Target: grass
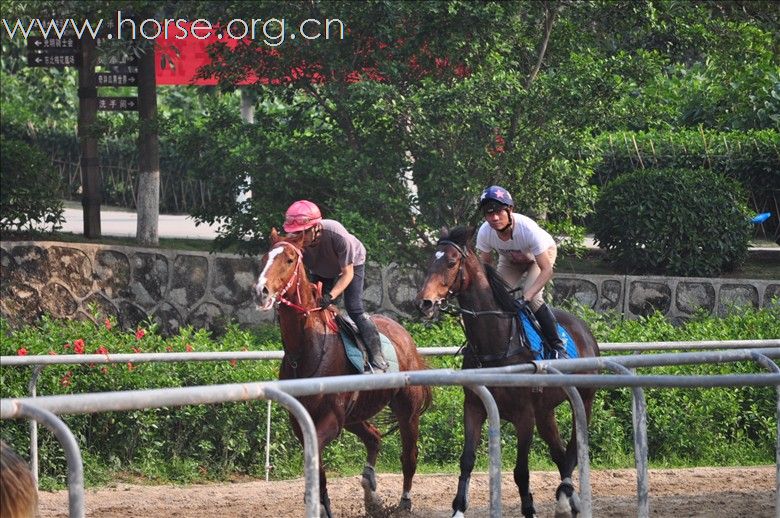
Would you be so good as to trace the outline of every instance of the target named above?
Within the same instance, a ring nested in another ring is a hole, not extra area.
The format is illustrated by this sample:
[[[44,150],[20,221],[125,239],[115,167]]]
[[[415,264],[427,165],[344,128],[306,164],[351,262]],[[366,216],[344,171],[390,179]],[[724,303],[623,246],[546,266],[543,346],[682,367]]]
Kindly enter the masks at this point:
[[[763,279],[780,279],[780,248],[769,251],[751,251],[741,270],[723,273],[720,278]],[[87,239],[83,235],[64,232],[27,232],[21,233],[3,232],[0,236],[1,241],[53,241],[71,243],[83,243],[126,246],[131,247],[137,246],[136,238],[104,236],[98,239]],[[597,249],[590,249],[579,257],[571,256],[559,256],[556,262],[556,271],[560,273],[581,274],[624,275],[605,260],[604,252]],[[153,248],[189,251],[208,252],[237,253],[233,249],[215,249],[213,240],[204,239],[160,238],[158,246]],[[770,244],[769,248],[775,246]]]

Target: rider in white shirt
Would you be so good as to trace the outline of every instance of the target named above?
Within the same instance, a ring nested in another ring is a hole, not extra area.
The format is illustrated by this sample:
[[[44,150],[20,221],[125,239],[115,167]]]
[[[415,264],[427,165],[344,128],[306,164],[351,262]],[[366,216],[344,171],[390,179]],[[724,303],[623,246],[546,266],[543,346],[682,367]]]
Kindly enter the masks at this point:
[[[543,293],[546,283],[552,278],[554,265],[557,255],[557,247],[553,237],[528,216],[513,212],[514,203],[508,191],[500,186],[491,186],[484,190],[480,198],[479,207],[486,221],[478,229],[476,245],[480,258],[484,263],[493,264],[493,251],[498,253],[497,271],[513,289],[523,285],[523,294],[518,301],[519,306],[528,305],[539,323],[546,342],[552,350],[554,357],[563,358],[567,356],[557,329],[557,321],[552,311],[543,300]]]

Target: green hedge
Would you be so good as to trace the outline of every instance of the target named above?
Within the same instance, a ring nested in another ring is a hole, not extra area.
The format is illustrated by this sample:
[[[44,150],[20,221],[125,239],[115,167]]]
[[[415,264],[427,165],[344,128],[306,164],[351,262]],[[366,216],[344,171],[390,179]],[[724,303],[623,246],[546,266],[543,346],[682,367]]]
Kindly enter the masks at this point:
[[[141,476],[156,481],[223,480],[236,473],[264,476],[266,402],[259,401],[63,417],[82,447],[87,485],[102,485],[120,477]],[[775,396],[774,389],[750,387],[742,389],[653,389],[648,391],[650,460],[654,465],[751,464],[774,462]],[[185,329],[177,336],[163,340],[152,327],[139,334],[121,331],[109,320],[109,326],[77,321],[63,322],[45,319],[37,326],[12,331],[1,321],[2,355],[29,354],[79,354],[107,350],[112,353],[187,351],[269,350],[279,348],[278,327],[272,326],[249,332],[231,326],[225,336],[215,341],[206,332]],[[278,362],[220,362],[55,366],[45,367],[38,384],[38,394],[62,394],[271,380],[277,377]],[[777,306],[722,318],[701,317],[675,329],[659,314],[640,321],[623,321],[614,315],[585,314],[599,341],[633,341],[771,338],[780,336],[780,310]],[[420,423],[420,472],[456,472],[462,445],[462,390],[455,386],[434,389],[434,403]],[[633,465],[629,390],[599,390],[594,406],[590,436],[593,467],[628,467]],[[278,405],[272,405],[271,459],[274,479],[302,476],[302,449],[292,434],[286,412]],[[364,463],[364,449],[352,434],[344,433],[323,455],[331,473],[358,474]],[[41,487],[62,487],[65,482],[66,467],[63,450],[48,431],[40,430]],[[462,330],[453,319],[433,325],[406,324],[420,346],[454,345],[463,342]],[[30,369],[4,366],[0,371],[3,397],[25,396]],[[761,371],[753,363],[661,368],[652,372],[711,374]],[[400,442],[397,432],[386,437],[377,469],[386,472],[400,472]],[[24,454],[29,448],[26,421],[3,421],[0,437]],[[503,466],[514,466],[515,444],[512,426],[502,425]],[[532,469],[552,469],[546,448],[537,436],[532,455]],[[460,358],[429,358],[431,368],[459,368]],[[487,441],[481,443],[477,469],[487,469]],[[566,404],[558,411],[567,434],[572,420]]]
[[[618,132],[601,134],[591,143],[592,147],[586,154],[597,158],[592,179],[602,186],[624,174],[639,170],[658,169],[710,169],[738,181],[748,194],[750,208],[758,213],[769,211],[776,212],[780,187],[780,133],[775,130],[732,131],[728,132],[685,130],[665,131],[658,130],[642,132]],[[775,213],[765,228],[773,235],[780,235],[780,215]]]
[[[742,190],[737,182],[709,170],[647,170],[628,173],[619,177],[604,187],[596,204],[593,225],[595,241],[607,251],[608,257],[625,273],[643,273],[707,277],[740,268],[747,255],[750,233],[749,213],[744,204]]]
[[[0,186],[0,230],[28,230],[45,226],[53,230],[59,228],[64,220],[62,198],[59,187],[59,176],[45,155],[37,148],[21,140],[0,137]]]

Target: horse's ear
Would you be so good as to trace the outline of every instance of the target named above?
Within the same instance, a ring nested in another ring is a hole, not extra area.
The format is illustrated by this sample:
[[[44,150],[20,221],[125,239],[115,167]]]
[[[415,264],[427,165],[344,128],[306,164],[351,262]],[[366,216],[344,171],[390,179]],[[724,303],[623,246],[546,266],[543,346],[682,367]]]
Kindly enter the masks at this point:
[[[443,225],[440,229],[440,234],[439,239],[444,239],[448,238],[449,234],[449,230],[448,227],[444,226]]]
[[[474,226],[469,226],[467,227],[466,228],[466,244],[471,243],[473,246],[474,242],[476,233],[476,227]]]
[[[270,237],[272,245],[273,244],[277,243],[280,239],[280,237],[275,227],[274,226],[271,230]]]

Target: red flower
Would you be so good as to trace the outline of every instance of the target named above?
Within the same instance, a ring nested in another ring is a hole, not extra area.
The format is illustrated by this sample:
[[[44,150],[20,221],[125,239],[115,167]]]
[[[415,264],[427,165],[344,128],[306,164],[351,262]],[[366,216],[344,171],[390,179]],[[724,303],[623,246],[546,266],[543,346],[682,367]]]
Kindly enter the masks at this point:
[[[133,347],[132,349],[134,353],[140,353],[142,352],[140,348],[136,347]]]
[[[65,343],[63,346],[64,349],[70,349],[71,345],[70,343]]]
[[[108,371],[107,367],[102,367],[101,369],[101,373],[105,375],[106,373],[107,375]]]
[[[130,371],[134,370],[135,367],[134,366],[131,362],[128,362],[127,365],[128,371]]]
[[[109,318],[106,318],[104,323],[107,330],[111,330],[112,326],[112,324]]]
[[[51,355],[57,355],[58,353],[52,350],[49,350],[48,354]]]
[[[26,348],[22,347],[17,350],[17,355],[21,356],[25,356],[28,355],[28,352]]]
[[[138,328],[135,334],[136,339],[138,340],[142,339],[145,335],[146,334],[144,329],[140,328]]]
[[[170,346],[166,346],[166,351],[169,352],[173,352],[173,348]]]
[[[233,359],[229,361],[229,362],[232,367],[235,367],[237,364],[237,360]]]
[[[85,344],[83,339],[78,339],[73,342],[73,349],[75,353],[80,354],[84,354]]]
[[[185,348],[187,352],[192,352],[193,350],[193,348],[190,343],[186,344]]]
[[[108,355],[109,353],[108,349],[102,345],[95,350],[96,354],[103,354]]]
[[[60,382],[62,386],[66,387],[70,385],[71,383],[72,371],[67,371],[65,375],[62,377]]]

